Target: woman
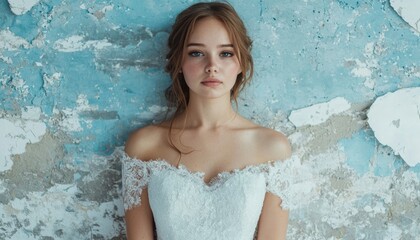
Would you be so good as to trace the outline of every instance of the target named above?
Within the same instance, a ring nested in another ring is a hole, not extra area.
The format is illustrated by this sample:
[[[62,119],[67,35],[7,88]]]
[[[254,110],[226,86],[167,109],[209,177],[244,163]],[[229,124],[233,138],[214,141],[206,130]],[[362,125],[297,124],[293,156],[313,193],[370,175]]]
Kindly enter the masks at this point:
[[[232,105],[241,89],[250,81],[253,71],[253,64],[250,52],[251,43],[243,23],[230,4],[214,2],[194,4],[179,14],[168,40],[169,51],[166,69],[171,74],[172,84],[167,91],[167,99],[176,106],[176,111],[171,119],[155,125],[150,125],[133,132],[126,143],[123,161],[123,189],[128,240],[141,239],[153,239],[155,229],[159,239],[254,239],[285,239],[289,212],[281,207],[286,205],[286,190],[287,182],[281,172],[287,163],[282,161],[290,157],[291,149],[287,138],[281,133],[259,126],[239,115]]]

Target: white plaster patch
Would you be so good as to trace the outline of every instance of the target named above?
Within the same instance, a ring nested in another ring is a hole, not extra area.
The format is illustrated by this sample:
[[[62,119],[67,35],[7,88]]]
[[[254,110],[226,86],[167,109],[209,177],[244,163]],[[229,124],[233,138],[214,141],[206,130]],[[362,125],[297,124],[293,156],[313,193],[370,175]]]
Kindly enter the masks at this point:
[[[62,129],[68,132],[79,132],[83,130],[83,129],[79,121],[79,116],[77,112],[70,108],[66,108],[62,110],[61,109],[61,113],[56,109],[53,110],[53,113],[59,115],[60,113],[61,119],[59,125]]]
[[[61,111],[55,108],[53,109],[53,113],[59,117],[58,121],[59,121],[58,125],[65,131],[70,132],[79,132],[84,130],[81,124],[81,120],[78,113],[85,111],[93,111],[98,109],[98,106],[94,106],[90,105],[86,95],[80,93],[76,101],[77,105],[75,109],[69,108],[65,108],[61,110]],[[87,125],[88,128],[91,128],[92,120],[85,119],[84,121]]]
[[[38,4],[39,0],[8,0],[11,10],[14,14],[19,15],[25,14],[27,12],[35,5]]]
[[[76,109],[80,112],[81,111],[93,111],[98,109],[98,106],[89,105],[89,101],[88,100],[87,95],[83,94],[79,94],[77,100],[76,99],[77,107]]]
[[[8,64],[13,64],[13,62],[11,58],[10,57],[6,57],[2,55],[1,54],[0,52],[0,60]]]
[[[394,9],[402,18],[405,21],[413,28],[419,33],[420,33],[420,1],[416,0],[390,0],[390,4]]]
[[[17,74],[17,76],[13,77],[11,84],[15,90],[16,89],[23,97],[26,97],[29,93],[29,86],[25,84],[27,83],[20,77],[20,74]]]
[[[349,110],[351,106],[349,102],[345,99],[341,97],[337,97],[328,102],[324,103],[315,104],[309,107],[296,110],[291,112],[289,119],[296,127],[300,127],[306,125],[317,125],[322,123],[326,121],[330,117]]]
[[[11,51],[15,51],[19,49],[21,47],[26,48],[26,49],[30,47],[30,44],[24,39],[15,35],[14,33],[7,29],[5,30],[0,30],[0,49],[8,50]]]
[[[351,70],[351,74],[356,77],[365,78],[364,86],[370,89],[374,89],[376,83],[372,75],[375,70],[379,68],[379,63],[375,56],[383,54],[387,49],[384,45],[384,33],[381,33],[377,41],[378,42],[368,42],[365,46],[363,54],[365,58],[364,61],[357,59],[346,59],[346,63],[355,67]]]
[[[51,75],[51,76],[47,74],[44,74],[43,77],[44,83],[46,86],[50,86],[54,85],[59,82],[62,76],[63,75],[59,72],[57,72]]]
[[[413,167],[420,162],[420,87],[415,88],[410,88],[402,89],[392,93],[388,93],[385,95],[377,98],[370,108],[368,115],[368,122],[379,142],[392,148],[395,154],[400,155],[408,165]]]
[[[356,67],[352,69],[351,73],[355,76],[358,77],[363,77],[361,78],[367,77],[371,77],[372,73],[372,72],[370,68],[367,63],[363,62],[362,63],[359,59],[355,59]]]
[[[78,35],[74,35],[65,39],[61,39],[57,40],[54,44],[54,49],[55,49],[61,52],[74,52],[81,51],[88,48],[92,48],[98,50],[103,49],[103,48],[112,46],[112,44],[108,42],[109,41],[105,39],[103,40],[92,40],[84,41],[84,36]]]
[[[41,108],[39,107],[31,106],[27,106],[23,108],[22,109],[22,114],[21,118],[27,120],[39,120],[41,115]]]
[[[10,157],[15,154],[21,154],[25,152],[26,144],[39,142],[44,134],[46,133],[46,126],[43,122],[30,120],[24,121],[20,119],[13,121],[6,119],[1,118],[0,121],[0,163],[0,173],[12,169],[13,162]]]
[[[28,193],[26,198],[19,199],[15,198],[9,204],[0,206],[0,211],[2,218],[2,222],[11,227],[3,231],[13,239],[34,239],[38,238],[32,232],[41,222],[46,224],[39,228],[39,235],[44,236],[57,236],[55,232],[60,231],[61,236],[58,239],[86,239],[87,233],[90,236],[99,234],[106,239],[112,239],[118,231],[115,218],[116,216],[121,217],[123,216],[122,204],[117,200],[98,204],[97,202],[91,201],[76,201],[75,195],[79,192],[75,185],[66,185],[56,184],[45,192],[32,192]],[[18,226],[15,219],[20,219],[25,220],[25,226]],[[85,223],[95,222],[92,226],[86,227]],[[79,229],[88,229],[88,233]]]

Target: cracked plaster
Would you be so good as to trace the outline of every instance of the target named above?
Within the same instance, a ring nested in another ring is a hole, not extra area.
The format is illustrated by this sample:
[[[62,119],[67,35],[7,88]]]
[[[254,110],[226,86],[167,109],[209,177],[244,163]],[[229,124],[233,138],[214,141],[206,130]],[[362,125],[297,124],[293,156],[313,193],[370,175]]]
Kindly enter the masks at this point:
[[[14,14],[18,15],[22,15],[29,11],[34,6],[39,3],[40,0],[8,0],[11,10]]]
[[[10,119],[0,118],[0,142],[2,143],[0,146],[0,172],[4,172],[10,170],[13,165],[12,159],[12,155],[25,153],[26,144],[39,142],[44,134],[46,133],[46,127],[45,123],[39,121]]]
[[[417,33],[420,33],[420,1],[414,0],[390,0],[391,5],[395,10],[411,27],[417,31]]]
[[[25,2],[21,16],[12,15],[0,2],[1,11],[5,10],[0,20],[5,20],[0,31],[0,120],[23,131],[19,136],[7,133],[6,141],[17,142],[24,152],[15,154],[8,150],[5,155],[10,156],[8,170],[1,172],[0,191],[0,239],[125,239],[120,187],[120,161],[111,152],[122,144],[131,130],[161,118],[167,110],[163,99],[159,97],[169,82],[162,68],[165,64],[166,40],[174,15],[190,3],[175,4],[169,1],[147,1],[143,4],[116,1],[112,4],[75,1]],[[244,19],[253,40],[253,53],[256,69],[252,85],[239,99],[239,111],[262,125],[281,131],[288,134],[302,171],[295,174],[301,185],[296,191],[303,206],[290,214],[289,237],[293,239],[414,239],[420,235],[420,188],[418,167],[410,167],[389,148],[377,143],[366,119],[367,110],[376,97],[403,88],[418,86],[418,36],[395,14],[388,1],[333,1],[321,2],[308,0],[303,4],[296,2],[281,4],[275,1],[251,1],[246,6],[239,1],[231,1]],[[46,132],[30,143],[25,126],[33,122],[46,125]],[[409,8],[405,7],[399,13],[403,16]],[[401,127],[402,121],[391,121]]]
[[[420,151],[419,147],[420,143],[420,88],[409,88],[405,89],[401,89],[392,93],[388,93],[383,96],[377,98],[370,108],[368,115],[369,120],[368,121],[369,125],[373,130],[377,139],[383,144],[389,146],[394,150],[395,154],[400,155],[405,161],[409,165],[413,167],[420,162]]]
[[[317,125],[322,123],[326,121],[330,117],[346,111],[351,107],[350,103],[345,99],[341,97],[332,99],[330,102],[316,104],[305,108],[292,111],[288,119],[297,127],[308,125]]]

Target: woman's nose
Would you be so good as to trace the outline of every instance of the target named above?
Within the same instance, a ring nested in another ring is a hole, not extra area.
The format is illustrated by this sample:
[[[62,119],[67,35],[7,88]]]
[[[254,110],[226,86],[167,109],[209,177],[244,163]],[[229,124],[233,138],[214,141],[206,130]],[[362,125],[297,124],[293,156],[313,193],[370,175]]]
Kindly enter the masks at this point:
[[[210,56],[208,59],[208,62],[205,70],[207,74],[208,73],[217,73],[219,68],[216,60],[217,59],[213,59],[215,58]]]

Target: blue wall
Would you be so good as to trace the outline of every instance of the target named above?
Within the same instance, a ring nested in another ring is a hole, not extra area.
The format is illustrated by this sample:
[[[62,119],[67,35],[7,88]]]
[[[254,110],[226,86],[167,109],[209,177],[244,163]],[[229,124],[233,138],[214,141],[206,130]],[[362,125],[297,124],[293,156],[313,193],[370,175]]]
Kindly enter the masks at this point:
[[[27,12],[20,15],[13,14],[9,6],[18,1],[0,1],[0,151],[0,239],[40,239],[47,236],[56,239],[109,239],[124,235],[123,211],[120,196],[120,162],[111,155],[116,147],[123,145],[130,131],[153,121],[166,111],[163,92],[170,82],[164,70],[167,37],[177,12],[197,1],[72,1],[42,0],[27,8]],[[254,41],[253,50],[256,72],[252,83],[240,97],[239,111],[260,124],[285,132],[289,136],[306,172],[301,174],[302,199],[297,199],[301,206],[291,213],[289,239],[413,239],[420,234],[419,224],[420,166],[410,167],[388,147],[380,145],[366,121],[366,113],[371,103],[378,97],[395,90],[420,86],[420,34],[407,24],[385,0],[371,1],[276,1],[272,0],[244,2],[233,0],[232,3],[243,18]],[[320,103],[327,103],[336,97],[344,97],[351,105],[351,109],[330,117],[322,124],[295,127],[288,117],[291,112]]]

